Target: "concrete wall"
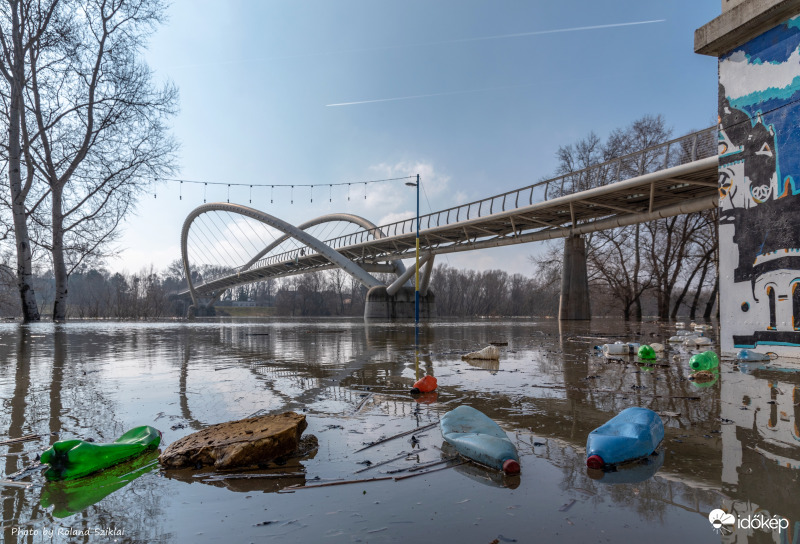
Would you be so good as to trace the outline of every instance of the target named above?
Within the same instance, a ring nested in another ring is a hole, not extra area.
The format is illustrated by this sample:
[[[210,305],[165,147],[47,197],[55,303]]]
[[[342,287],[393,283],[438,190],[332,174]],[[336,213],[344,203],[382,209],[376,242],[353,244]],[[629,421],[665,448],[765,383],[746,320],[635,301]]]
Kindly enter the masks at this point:
[[[723,353],[746,347],[800,357],[800,209],[800,61],[800,16],[794,16],[719,57],[719,108],[720,275],[721,342]]]

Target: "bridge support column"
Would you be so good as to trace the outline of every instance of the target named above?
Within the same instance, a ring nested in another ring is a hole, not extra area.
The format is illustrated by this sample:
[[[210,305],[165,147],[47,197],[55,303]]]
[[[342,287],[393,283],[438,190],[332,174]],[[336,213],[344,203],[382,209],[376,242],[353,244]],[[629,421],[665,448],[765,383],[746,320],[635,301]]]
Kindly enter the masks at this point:
[[[386,286],[377,286],[369,289],[366,297],[364,318],[367,320],[414,319],[415,289],[407,286],[400,287],[394,295],[388,294]],[[427,319],[436,316],[435,299],[433,292],[429,290],[425,295],[420,294],[420,319]]]
[[[559,303],[559,320],[591,320],[585,242],[583,237],[574,235],[565,238],[561,291]]]
[[[718,57],[719,97],[719,264],[720,344],[722,353],[733,353],[742,348],[774,352],[782,357],[800,357],[800,183],[800,141],[796,137],[800,116],[800,65],[797,61],[797,32],[800,21],[800,4],[791,0],[737,0],[723,3],[723,14],[695,32],[695,52]]]

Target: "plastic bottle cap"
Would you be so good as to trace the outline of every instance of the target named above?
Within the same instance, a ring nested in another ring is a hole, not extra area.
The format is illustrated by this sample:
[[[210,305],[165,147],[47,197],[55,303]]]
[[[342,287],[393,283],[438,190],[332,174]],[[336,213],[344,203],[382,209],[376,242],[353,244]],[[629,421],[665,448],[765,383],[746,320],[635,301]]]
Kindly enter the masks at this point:
[[[605,463],[602,458],[598,455],[594,454],[587,458],[587,464],[588,468],[595,469],[602,469]]]
[[[520,465],[516,460],[512,459],[506,459],[503,463],[502,468],[505,473],[510,474],[516,474],[520,473]]]
[[[420,394],[421,392],[419,388],[415,387],[413,388],[411,388],[410,393],[413,394]]]

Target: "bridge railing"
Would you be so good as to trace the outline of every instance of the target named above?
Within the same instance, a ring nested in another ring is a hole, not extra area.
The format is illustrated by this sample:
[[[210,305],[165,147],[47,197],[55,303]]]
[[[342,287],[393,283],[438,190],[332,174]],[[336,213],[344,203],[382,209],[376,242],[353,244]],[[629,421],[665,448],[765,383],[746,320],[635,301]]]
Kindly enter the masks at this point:
[[[713,126],[672,140],[648,147],[642,150],[614,158],[599,164],[538,182],[531,185],[476,201],[420,216],[420,230],[436,227],[478,218],[598,187],[716,155],[718,151],[717,127]],[[378,229],[386,236],[395,236],[415,233],[415,219],[414,217],[369,229],[362,230],[323,241],[334,249],[361,243],[380,236]],[[289,266],[302,255],[300,248],[263,258],[248,268],[252,269],[287,262]]]
[[[717,126],[714,126],[632,153],[615,158],[579,171],[568,173],[518,189],[469,203],[420,216],[420,230],[477,218],[605,185],[716,155],[718,148]],[[334,249],[366,241],[375,234],[372,228],[324,241]],[[415,217],[378,227],[387,237],[415,232]]]

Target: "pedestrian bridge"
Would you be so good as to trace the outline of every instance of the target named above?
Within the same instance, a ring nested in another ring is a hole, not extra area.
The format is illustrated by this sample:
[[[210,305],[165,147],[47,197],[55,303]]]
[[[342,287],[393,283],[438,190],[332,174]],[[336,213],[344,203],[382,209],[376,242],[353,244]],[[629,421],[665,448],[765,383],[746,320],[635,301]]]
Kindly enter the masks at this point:
[[[426,264],[420,290],[423,297],[423,314],[432,312],[432,300],[428,300],[427,287],[435,255],[561,238],[575,241],[565,245],[565,274],[575,274],[571,255],[582,253],[582,234],[715,208],[718,201],[718,130],[715,126],[584,169],[469,203],[419,216],[421,264]],[[409,300],[407,283],[415,270],[406,270],[401,260],[416,255],[416,217],[378,226],[364,218],[345,213],[331,214],[294,226],[271,214],[239,204],[209,203],[196,208],[186,217],[181,234],[182,257],[189,288],[180,294],[191,296],[195,309],[214,300],[229,288],[275,278],[339,268],[369,289],[367,317],[405,317],[409,301],[413,310],[413,292]],[[572,311],[565,307],[562,293],[561,318],[581,318],[581,310]],[[373,274],[389,272],[396,275],[387,285]],[[581,285],[572,285],[567,292],[580,292]],[[583,278],[569,281],[585,282],[585,260]]]

